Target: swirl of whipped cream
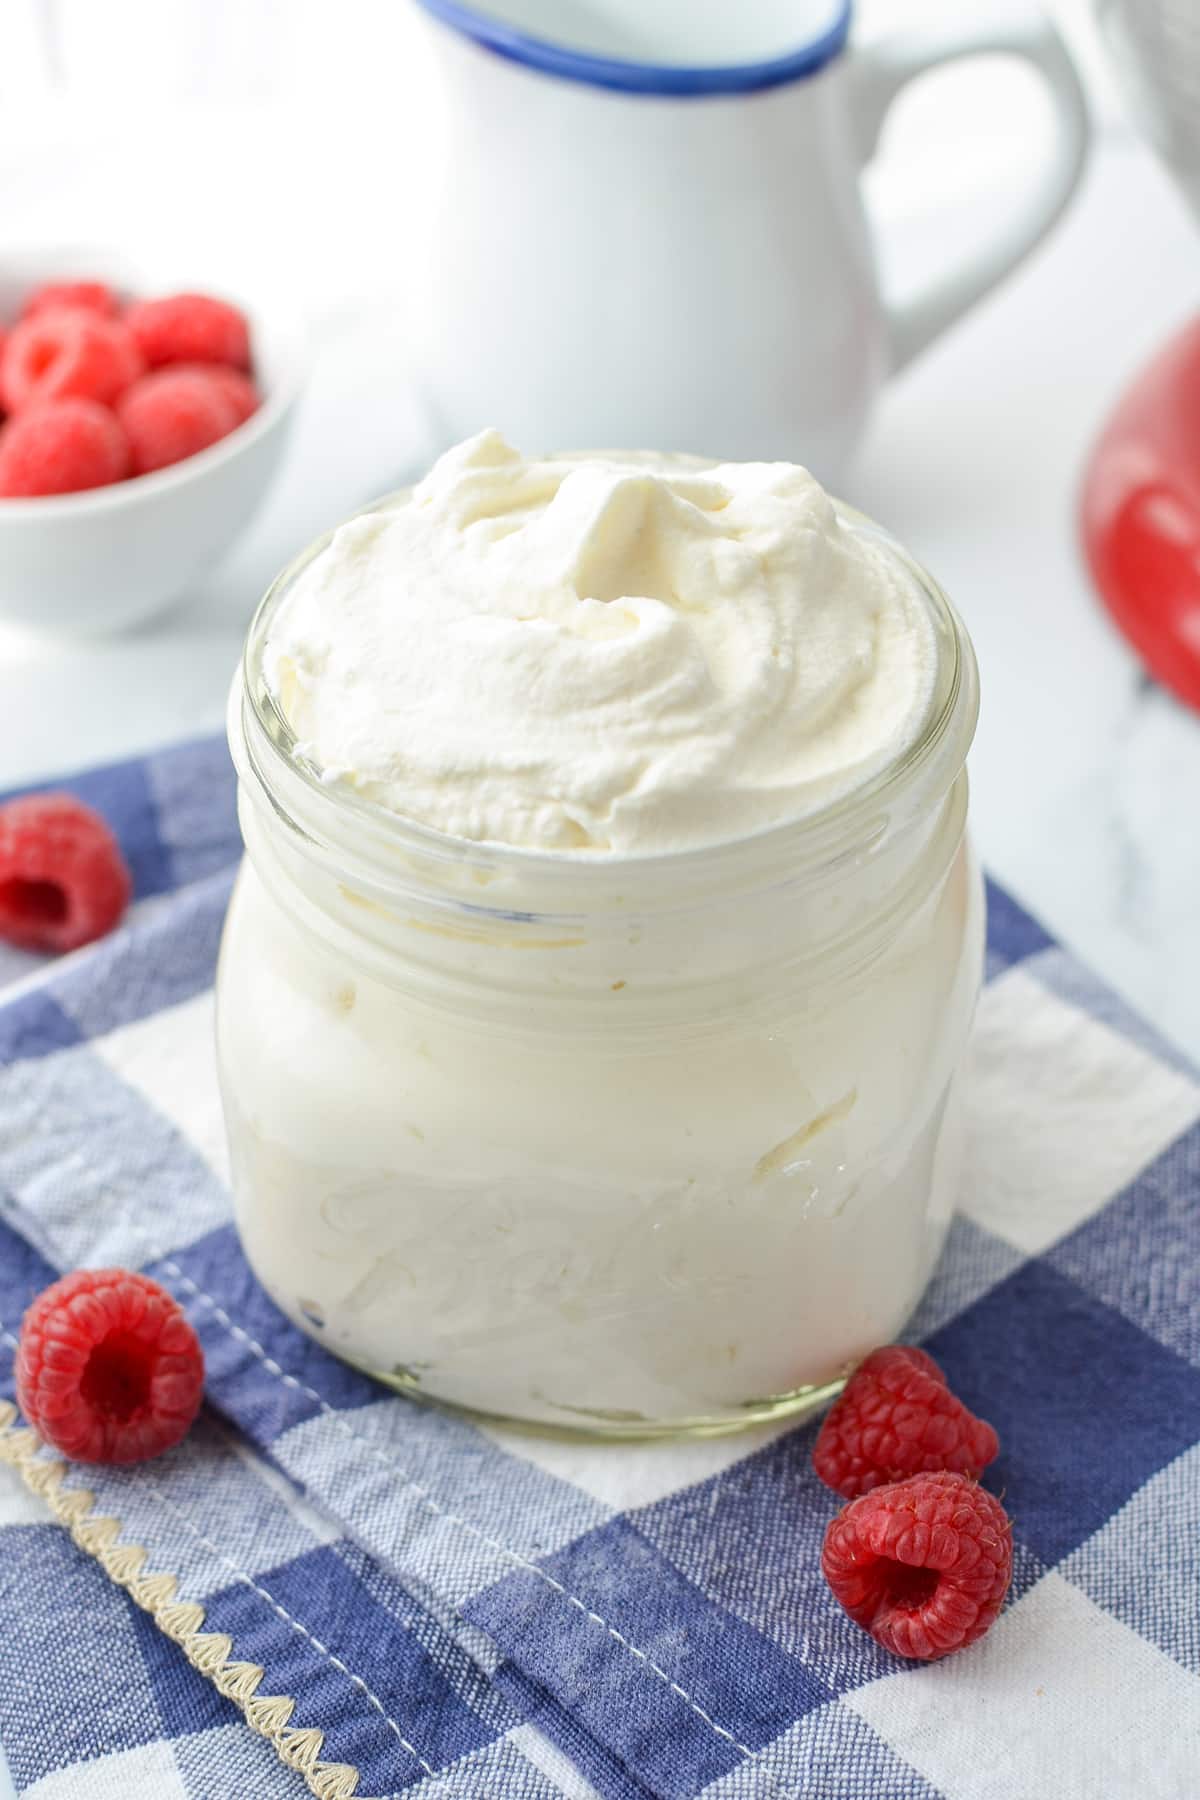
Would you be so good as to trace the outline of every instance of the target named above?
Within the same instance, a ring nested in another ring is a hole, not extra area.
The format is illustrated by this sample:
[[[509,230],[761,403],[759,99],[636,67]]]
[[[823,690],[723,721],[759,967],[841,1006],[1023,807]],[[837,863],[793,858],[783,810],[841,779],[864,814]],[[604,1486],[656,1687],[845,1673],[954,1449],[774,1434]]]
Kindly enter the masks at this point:
[[[826,493],[806,470],[790,464],[720,464],[641,453],[524,458],[491,430],[447,452],[403,502],[344,524],[285,594],[270,625],[265,675],[304,753],[326,775],[402,815],[456,836],[536,849],[637,856],[728,841],[807,814],[860,786],[913,743],[929,710],[938,652],[925,599],[897,559],[840,522]]]

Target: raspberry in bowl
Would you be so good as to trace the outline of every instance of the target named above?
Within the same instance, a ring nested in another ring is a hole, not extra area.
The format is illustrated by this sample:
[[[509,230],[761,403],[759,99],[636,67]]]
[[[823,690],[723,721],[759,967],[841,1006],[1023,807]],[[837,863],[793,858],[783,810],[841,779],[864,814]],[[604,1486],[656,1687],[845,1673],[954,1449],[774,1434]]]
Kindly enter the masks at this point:
[[[229,548],[257,510],[279,467],[302,384],[304,365],[299,333],[212,282],[172,279],[93,248],[0,259],[0,619],[42,632],[97,636],[134,625],[166,609]]]

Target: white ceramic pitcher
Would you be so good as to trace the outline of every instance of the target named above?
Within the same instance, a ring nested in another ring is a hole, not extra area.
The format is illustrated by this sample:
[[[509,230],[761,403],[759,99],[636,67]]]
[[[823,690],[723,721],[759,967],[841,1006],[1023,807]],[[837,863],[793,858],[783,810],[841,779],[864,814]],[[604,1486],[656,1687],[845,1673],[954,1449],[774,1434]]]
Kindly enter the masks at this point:
[[[432,244],[414,267],[412,332],[415,370],[435,438],[447,442],[494,423],[526,450],[568,445],[643,446],[750,459],[796,458],[836,482],[880,383],[922,349],[1019,261],[1051,226],[1077,183],[1087,145],[1087,110],[1063,43],[1038,13],[983,22],[976,7],[939,29],[858,48],[848,45],[849,0],[423,0],[450,106],[446,164],[419,174],[440,184]],[[1017,55],[1040,71],[1054,104],[1055,140],[1019,216],[970,259],[952,247],[915,301],[897,308],[881,296],[858,183],[891,102],[912,78],[939,63],[988,52]]]

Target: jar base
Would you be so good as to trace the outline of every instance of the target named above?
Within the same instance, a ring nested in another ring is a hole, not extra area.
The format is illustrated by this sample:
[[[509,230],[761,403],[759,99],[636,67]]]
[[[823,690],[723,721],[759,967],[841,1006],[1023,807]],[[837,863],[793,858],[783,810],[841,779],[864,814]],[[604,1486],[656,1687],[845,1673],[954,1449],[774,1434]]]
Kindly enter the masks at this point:
[[[804,1386],[743,1405],[724,1414],[661,1420],[624,1412],[561,1408],[571,1416],[560,1419],[534,1418],[471,1407],[439,1397],[423,1388],[416,1377],[400,1371],[382,1371],[354,1358],[345,1358],[373,1379],[408,1398],[483,1425],[515,1430],[529,1435],[559,1439],[607,1442],[715,1438],[786,1419],[798,1422],[826,1406],[840,1393],[849,1370],[829,1382]]]

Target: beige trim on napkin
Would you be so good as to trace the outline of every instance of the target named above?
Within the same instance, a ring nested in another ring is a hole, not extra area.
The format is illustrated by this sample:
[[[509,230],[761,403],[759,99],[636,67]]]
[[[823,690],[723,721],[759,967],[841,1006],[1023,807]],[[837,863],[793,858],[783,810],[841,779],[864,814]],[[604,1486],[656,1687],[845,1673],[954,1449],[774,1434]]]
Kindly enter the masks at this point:
[[[148,1553],[142,1545],[121,1543],[122,1526],[119,1519],[94,1513],[95,1496],[85,1488],[63,1489],[68,1463],[38,1455],[44,1444],[33,1430],[21,1424],[14,1404],[0,1400],[0,1460],[16,1469],[27,1487],[44,1501],[57,1520],[67,1528],[77,1546],[98,1562],[108,1576],[151,1616],[159,1630],[179,1646],[190,1663],[241,1711],[251,1729],[268,1740],[283,1763],[303,1777],[315,1800],[353,1800],[358,1790],[358,1771],[353,1765],[320,1761],[325,1734],[314,1728],[289,1728],[296,1701],[286,1696],[260,1696],[257,1691],[266,1673],[260,1665],[232,1659],[233,1642],[226,1634],[203,1631],[205,1609],[195,1602],[177,1599],[178,1579],[170,1572],[144,1573]]]

